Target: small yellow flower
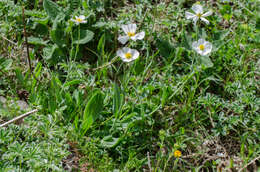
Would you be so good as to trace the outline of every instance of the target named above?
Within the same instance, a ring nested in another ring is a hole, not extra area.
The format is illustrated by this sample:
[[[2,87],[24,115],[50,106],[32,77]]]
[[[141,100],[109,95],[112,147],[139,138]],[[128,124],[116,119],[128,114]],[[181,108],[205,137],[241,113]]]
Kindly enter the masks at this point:
[[[182,153],[180,152],[182,151],[176,150],[174,152],[174,157],[177,158],[181,157]]]

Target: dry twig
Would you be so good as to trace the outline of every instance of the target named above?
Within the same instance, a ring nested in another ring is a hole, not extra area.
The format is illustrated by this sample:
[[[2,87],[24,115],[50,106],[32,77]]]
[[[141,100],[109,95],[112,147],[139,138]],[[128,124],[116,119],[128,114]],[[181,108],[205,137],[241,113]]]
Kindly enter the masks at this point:
[[[0,127],[4,127],[10,124],[11,123],[16,122],[14,121],[18,121],[28,116],[33,113],[37,112],[38,110],[39,109],[35,109],[35,110],[28,112],[19,116],[15,118],[0,125]]]

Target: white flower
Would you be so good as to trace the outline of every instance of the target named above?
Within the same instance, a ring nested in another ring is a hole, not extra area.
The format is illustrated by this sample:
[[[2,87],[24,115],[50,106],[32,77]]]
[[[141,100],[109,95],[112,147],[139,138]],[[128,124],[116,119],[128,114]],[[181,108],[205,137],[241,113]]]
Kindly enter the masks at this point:
[[[212,44],[209,42],[203,39],[199,39],[199,40],[192,43],[192,48],[198,52],[196,53],[198,53],[203,56],[204,56],[210,53],[212,49]]]
[[[117,56],[121,57],[121,59],[125,62],[130,62],[138,58],[139,56],[139,52],[137,50],[128,48],[129,47],[125,47],[117,51]]]
[[[87,23],[86,19],[85,21],[85,16],[83,15],[78,16],[80,17],[76,16],[75,15],[75,19],[70,19],[77,24],[77,25],[81,23]]]
[[[194,14],[190,12],[185,12],[186,18],[188,19],[192,19],[195,24],[196,24],[199,19],[200,19],[206,23],[207,24],[209,24],[209,21],[204,17],[210,16],[212,13],[212,11],[209,11],[205,13],[203,13],[203,7],[201,5],[197,4],[193,5],[191,9],[196,13]]]
[[[127,25],[122,25],[122,29],[126,35],[124,36],[119,36],[118,40],[119,40],[120,43],[124,44],[130,39],[134,41],[138,40],[142,40],[144,38],[145,34],[145,32],[136,33],[137,26],[135,25],[137,24],[129,24]]]

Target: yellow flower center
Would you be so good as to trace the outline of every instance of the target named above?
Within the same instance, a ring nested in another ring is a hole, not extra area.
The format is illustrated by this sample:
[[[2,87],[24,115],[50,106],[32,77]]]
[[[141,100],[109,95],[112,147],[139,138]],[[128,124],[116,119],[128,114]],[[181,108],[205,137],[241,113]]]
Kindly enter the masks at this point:
[[[205,48],[205,46],[203,45],[199,45],[199,48],[202,52]]]
[[[174,152],[174,157],[178,158],[181,157],[182,154],[181,151],[177,150],[175,151]]]
[[[202,17],[202,15],[203,14],[199,13],[198,12],[197,17],[201,18],[199,17]]]
[[[77,23],[78,22],[82,22],[83,20],[80,18],[76,18]]]
[[[129,32],[126,34],[130,37],[135,36],[135,33],[133,32]]]
[[[131,59],[132,58],[132,54],[130,53],[126,53],[125,56],[127,59]]]

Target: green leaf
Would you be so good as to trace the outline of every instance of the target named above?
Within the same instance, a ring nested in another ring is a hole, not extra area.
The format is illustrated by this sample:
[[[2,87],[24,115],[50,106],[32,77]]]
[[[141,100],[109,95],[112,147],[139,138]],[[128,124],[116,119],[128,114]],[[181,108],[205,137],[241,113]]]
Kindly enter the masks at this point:
[[[39,23],[35,22],[33,25],[32,29],[34,30],[34,35],[38,35],[38,37],[44,37],[48,35],[49,33],[49,27],[46,25]]]
[[[94,36],[94,33],[92,31],[88,30],[80,30],[80,32],[79,34],[77,29],[73,34],[73,44],[85,44],[92,40]]]
[[[105,32],[101,37],[98,43],[97,49],[99,53],[103,55],[104,54],[105,40]]]
[[[171,44],[169,40],[159,39],[156,42],[156,46],[159,48],[161,56],[162,56],[167,59],[168,57],[169,59],[172,55],[174,51],[174,47],[172,43]]]
[[[124,96],[121,92],[120,88],[118,87],[116,83],[114,85],[114,89],[113,104],[113,113],[114,113],[116,118],[118,118],[121,112],[123,106],[124,100]]]
[[[3,70],[7,70],[11,68],[13,61],[14,60],[10,59],[0,58],[0,69]]]
[[[25,78],[23,74],[21,69],[19,68],[17,68],[15,69],[16,77],[18,80],[19,84],[24,85],[22,84],[27,82],[24,82]]]
[[[44,17],[46,18],[35,18],[32,20],[36,23],[42,24],[43,25],[47,25],[49,20],[48,17]]]
[[[216,31],[213,36],[213,41],[214,39],[213,45],[214,43],[215,47],[213,50],[214,51],[216,51],[221,47],[226,44],[228,43],[224,40],[224,39],[229,35],[230,31]]]
[[[102,146],[109,148],[111,148],[115,146],[119,143],[121,139],[119,138],[115,138],[110,135],[105,137],[104,137],[101,142]]]
[[[69,3],[69,11],[72,12],[81,6],[80,2],[82,1],[78,0],[70,0]]]
[[[60,21],[60,15],[62,19],[63,18],[60,14],[59,17],[56,18],[53,24],[52,30],[51,30],[50,34],[52,41],[58,45],[60,47],[65,47],[66,45],[66,36],[64,32],[62,23]]]
[[[167,101],[168,96],[168,92],[167,87],[163,86],[162,89],[162,95],[161,99],[162,97],[161,102],[163,108],[164,106]]]
[[[33,37],[29,37],[28,39],[28,43],[31,44],[36,45],[40,45],[47,46],[47,43],[50,41],[47,41],[49,40],[45,41],[41,38]]]
[[[35,77],[38,78],[40,76],[42,69],[42,64],[39,62],[38,61],[36,68],[34,70]],[[31,86],[32,90],[33,91],[36,87],[37,81],[33,76],[32,88]]]
[[[57,45],[54,45],[46,47],[43,49],[43,58],[46,60],[50,60],[52,57],[57,48],[58,48]]]
[[[182,44],[181,42],[182,47],[186,48],[187,50],[191,50],[192,49],[191,46],[192,42],[191,39],[192,41],[191,36],[189,36],[187,32],[183,31],[182,34]]]
[[[65,83],[63,87],[68,87],[69,86],[76,85],[82,82],[82,80],[78,79],[76,79]]]
[[[55,3],[53,1],[49,0],[44,0],[43,3],[43,5],[44,9],[49,17],[53,20],[56,18],[59,13],[61,13],[60,7]]]
[[[105,22],[99,21],[101,22],[98,22],[91,26],[94,27],[101,28],[105,26],[106,26],[107,23]]]
[[[101,91],[96,91],[92,96],[88,102],[85,108],[84,112],[83,121],[81,127],[82,130],[81,135],[84,135],[98,117],[103,109],[103,93],[99,92]]]
[[[211,60],[208,56],[201,56],[200,59],[201,60],[201,64],[205,66],[206,67],[213,67],[213,64]]]
[[[58,45],[55,44],[44,48],[43,51],[43,57],[48,63],[55,64],[66,57],[63,52],[62,49],[60,49]]]

